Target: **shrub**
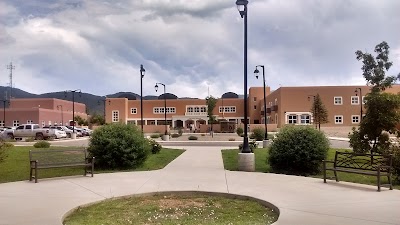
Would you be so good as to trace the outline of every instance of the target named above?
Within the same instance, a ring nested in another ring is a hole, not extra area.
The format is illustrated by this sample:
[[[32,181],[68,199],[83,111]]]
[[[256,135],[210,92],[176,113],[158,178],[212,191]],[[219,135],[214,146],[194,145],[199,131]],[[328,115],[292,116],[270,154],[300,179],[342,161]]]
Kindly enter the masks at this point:
[[[268,160],[273,172],[297,175],[305,175],[303,176],[318,174],[320,170],[321,161],[326,159],[328,148],[329,150],[329,141],[322,132],[307,126],[286,126],[280,130],[270,147],[269,156]]]
[[[150,145],[152,154],[156,154],[160,152],[162,148],[162,147],[159,143],[152,139],[148,139],[149,145]]]
[[[236,132],[238,136],[242,136],[244,131],[242,127],[238,127],[236,130]]]
[[[155,139],[160,137],[160,134],[156,133],[158,134],[152,134],[150,137]]]
[[[93,131],[89,144],[88,151],[90,155],[96,157],[96,165],[101,168],[114,169],[135,168],[143,164],[150,152],[151,147],[146,138],[144,138],[140,130],[135,126],[117,123],[105,125]]]
[[[37,142],[33,145],[35,148],[48,148],[50,147],[50,143],[47,141],[42,140]]]
[[[229,138],[229,141],[235,141],[235,138]]]
[[[14,145],[3,141],[4,140],[0,140],[0,162],[4,160],[7,156],[7,155],[6,151],[10,148],[15,146]]]
[[[251,152],[254,152],[254,149],[258,148],[258,143],[254,140],[250,141],[249,142],[249,147]],[[239,150],[242,151],[243,149],[243,144],[242,142],[239,146]]]
[[[251,139],[256,139],[258,141],[262,141],[264,138],[265,134],[265,130],[261,128],[255,128],[250,136]]]
[[[171,134],[172,139],[173,138],[177,138],[181,136],[181,135],[178,134],[178,133],[175,133]]]
[[[196,136],[190,136],[189,135],[188,140],[198,140],[198,137]]]

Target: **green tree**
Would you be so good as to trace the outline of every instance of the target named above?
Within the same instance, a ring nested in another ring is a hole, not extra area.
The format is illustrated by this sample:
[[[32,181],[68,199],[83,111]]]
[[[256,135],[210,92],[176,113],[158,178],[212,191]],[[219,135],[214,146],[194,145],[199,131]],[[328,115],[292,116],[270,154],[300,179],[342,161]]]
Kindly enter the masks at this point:
[[[391,68],[392,64],[389,60],[389,47],[386,42],[382,42],[375,47],[376,57],[373,57],[371,54],[356,50],[357,60],[362,60],[363,65],[362,67],[363,75],[371,89],[371,93],[366,95],[366,104],[365,102],[366,113],[362,120],[358,129],[353,128],[353,132],[349,134],[350,144],[354,151],[362,153],[370,151],[383,153],[389,151],[391,147],[388,134],[395,134],[399,135],[399,131],[396,126],[400,120],[400,115],[398,110],[400,107],[400,98],[399,94],[383,93],[386,88],[389,88],[393,85],[397,78],[393,76],[386,76],[386,72]]]
[[[317,124],[318,126],[319,131],[320,129],[321,124],[328,123],[328,112],[324,104],[323,103],[319,94],[317,94],[314,98],[311,110],[311,112],[313,115],[314,123],[317,128]]]
[[[74,117],[74,122],[75,120],[77,124],[80,125],[86,125],[89,123],[87,121],[80,116],[79,115]]]
[[[89,122],[90,124],[103,125],[105,124],[104,116],[97,113],[93,113],[90,117]]]
[[[216,119],[213,113],[214,108],[216,107],[217,99],[210,95],[206,99],[207,108],[207,112],[209,120],[209,122],[211,125],[211,132],[213,129],[213,124],[215,123]]]

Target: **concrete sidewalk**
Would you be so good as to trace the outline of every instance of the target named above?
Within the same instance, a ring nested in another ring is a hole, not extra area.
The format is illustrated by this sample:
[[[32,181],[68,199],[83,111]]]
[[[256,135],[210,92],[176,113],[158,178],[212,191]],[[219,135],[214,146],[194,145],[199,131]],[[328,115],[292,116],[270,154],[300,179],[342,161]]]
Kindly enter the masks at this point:
[[[80,205],[113,197],[151,192],[172,191],[200,191],[219,192],[246,195],[265,200],[277,206],[280,210],[281,214],[276,224],[283,225],[330,225],[336,224],[367,225],[400,224],[400,191],[383,188],[381,192],[377,192],[375,186],[355,184],[343,182],[337,183],[332,181],[326,184],[320,179],[273,174],[224,171],[221,153],[221,147],[193,147],[183,147],[188,150],[163,169],[155,171],[96,174],[93,178],[80,176],[48,179],[42,179],[36,184],[26,181],[0,184],[0,225],[26,224],[43,225],[55,225],[62,224],[62,216],[71,209]]]

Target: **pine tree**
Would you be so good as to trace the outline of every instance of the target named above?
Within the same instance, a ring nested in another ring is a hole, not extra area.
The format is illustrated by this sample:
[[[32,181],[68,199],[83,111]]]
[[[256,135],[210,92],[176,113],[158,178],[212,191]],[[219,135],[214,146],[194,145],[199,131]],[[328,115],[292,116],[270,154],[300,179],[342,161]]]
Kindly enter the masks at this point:
[[[321,124],[328,123],[328,113],[326,108],[321,99],[319,94],[318,93],[315,97],[314,95],[314,100],[312,105],[311,112],[313,115],[314,119],[314,123],[317,129],[317,124],[318,126],[319,131],[320,129]]]

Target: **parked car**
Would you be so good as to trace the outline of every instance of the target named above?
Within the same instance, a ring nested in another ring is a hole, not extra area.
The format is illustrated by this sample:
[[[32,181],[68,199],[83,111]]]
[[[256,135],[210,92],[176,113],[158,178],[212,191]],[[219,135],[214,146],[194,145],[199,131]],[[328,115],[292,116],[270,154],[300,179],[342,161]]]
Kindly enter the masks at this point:
[[[69,129],[65,126],[46,126],[43,128],[56,129],[62,131],[64,131],[66,133],[66,137],[69,138],[71,138],[72,134],[73,131]]]
[[[42,140],[46,138],[53,137],[58,137],[63,135],[62,133],[56,132],[50,129],[46,128],[42,128],[37,124],[24,124],[19,126],[14,129],[8,129],[3,132],[3,135],[5,135],[9,138],[13,139],[15,138],[32,137],[38,140]],[[64,133],[66,136],[65,132]]]
[[[73,131],[75,131],[77,137],[83,137],[82,131],[78,128],[75,127],[74,129],[72,126],[66,126],[67,128]]]

